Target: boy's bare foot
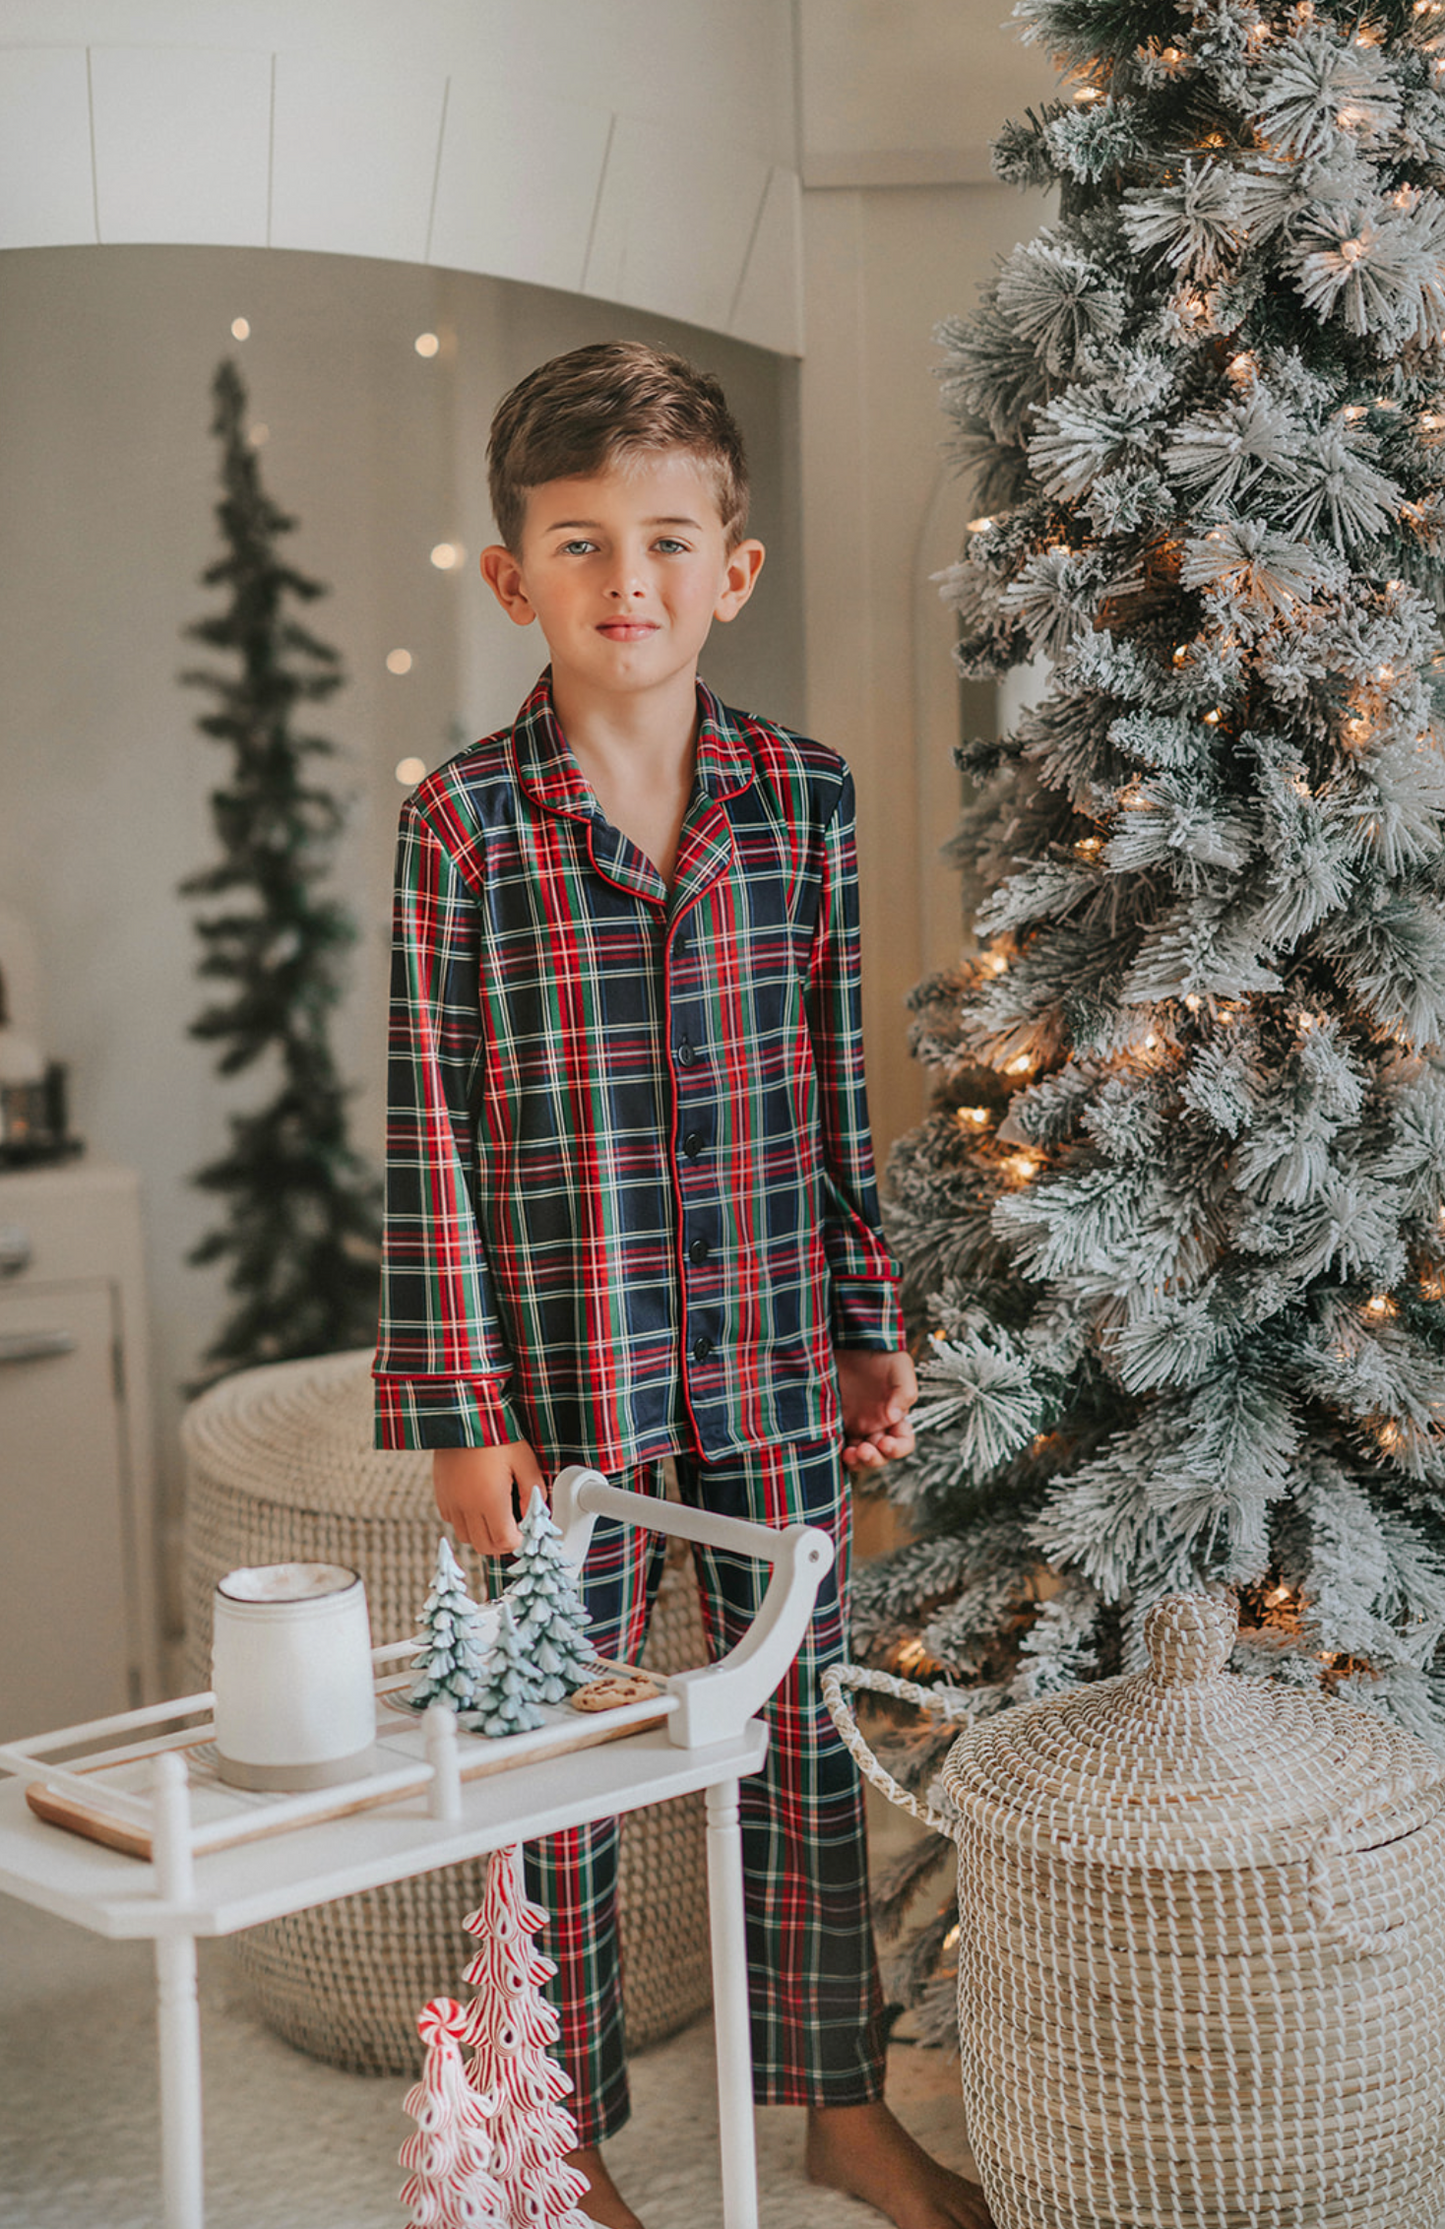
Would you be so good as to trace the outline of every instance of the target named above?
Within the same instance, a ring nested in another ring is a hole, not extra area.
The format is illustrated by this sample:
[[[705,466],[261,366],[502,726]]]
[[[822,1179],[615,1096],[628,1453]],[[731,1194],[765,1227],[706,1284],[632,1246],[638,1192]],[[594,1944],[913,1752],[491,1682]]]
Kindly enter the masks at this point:
[[[588,2192],[579,2203],[579,2210],[602,2229],[644,2229],[639,2218],[620,2196],[596,2146],[586,2146],[567,2154],[567,2164],[585,2176],[590,2186]]]
[[[809,2109],[805,2166],[809,2179],[866,2202],[901,2229],[995,2229],[981,2193],[927,2155],[881,2100],[871,2104]]]

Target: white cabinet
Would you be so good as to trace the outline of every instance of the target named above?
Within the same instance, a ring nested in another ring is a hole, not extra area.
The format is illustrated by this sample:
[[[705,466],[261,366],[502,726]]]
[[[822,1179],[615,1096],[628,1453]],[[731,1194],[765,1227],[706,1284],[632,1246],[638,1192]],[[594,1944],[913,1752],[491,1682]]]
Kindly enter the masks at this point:
[[[88,1159],[57,1166],[0,1173],[0,1739],[19,1736],[60,1719],[80,1720],[131,1707],[156,1695],[156,1640],[152,1458],[147,1393],[138,1185],[134,1173]]]

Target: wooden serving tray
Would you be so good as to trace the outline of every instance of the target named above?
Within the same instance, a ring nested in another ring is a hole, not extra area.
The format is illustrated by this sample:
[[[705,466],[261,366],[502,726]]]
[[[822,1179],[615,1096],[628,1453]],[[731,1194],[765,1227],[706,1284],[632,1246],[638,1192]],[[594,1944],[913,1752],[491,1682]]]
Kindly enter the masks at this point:
[[[110,1788],[133,1798],[150,1794],[152,1756],[162,1750],[178,1751],[188,1765],[192,1824],[204,1833],[204,1853],[403,1800],[429,1784],[423,1720],[388,1702],[387,1695],[409,1684],[411,1673],[379,1683],[376,1743],[358,1775],[333,1789],[308,1794],[305,1820],[295,1819],[296,1796],[239,1789],[220,1779],[212,1724],[204,1723],[174,1734],[64,1762],[65,1773],[94,1777],[99,1799],[93,1807],[71,1793],[34,1780],[25,1790],[28,1807],[41,1819],[129,1856],[149,1861],[153,1855],[151,1832],[105,1808],[102,1791]],[[581,1713],[565,1705],[540,1705],[545,1724],[531,1732],[495,1738],[458,1731],[460,1777],[464,1783],[613,1741],[663,1724],[677,1704],[666,1692],[604,1712]],[[270,1818],[284,1804],[289,1815]]]

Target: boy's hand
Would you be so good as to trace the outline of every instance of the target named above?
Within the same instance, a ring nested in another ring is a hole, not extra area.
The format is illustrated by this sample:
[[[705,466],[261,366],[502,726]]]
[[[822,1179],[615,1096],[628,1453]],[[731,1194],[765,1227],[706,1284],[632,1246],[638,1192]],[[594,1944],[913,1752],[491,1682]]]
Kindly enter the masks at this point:
[[[849,1471],[873,1470],[914,1450],[914,1435],[906,1420],[907,1411],[919,1397],[913,1362],[907,1351],[884,1353],[861,1349],[839,1348],[835,1349],[844,1431],[843,1463]]]
[[[482,1554],[494,1556],[510,1554],[520,1546],[521,1537],[513,1506],[513,1486],[524,1509],[534,1487],[545,1486],[538,1460],[529,1443],[517,1442],[478,1448],[440,1449],[433,1452],[433,1487],[439,1513],[463,1541]]]

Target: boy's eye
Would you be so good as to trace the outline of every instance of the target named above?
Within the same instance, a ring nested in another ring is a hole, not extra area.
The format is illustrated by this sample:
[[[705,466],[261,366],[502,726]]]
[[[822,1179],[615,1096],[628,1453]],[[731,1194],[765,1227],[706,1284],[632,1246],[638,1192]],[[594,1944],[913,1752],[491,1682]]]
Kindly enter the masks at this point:
[[[561,554],[586,554],[592,552],[596,547],[595,543],[583,538],[578,538],[567,542],[563,544]]]
[[[654,546],[664,554],[686,553],[688,545],[684,542],[674,537],[659,537]]]

